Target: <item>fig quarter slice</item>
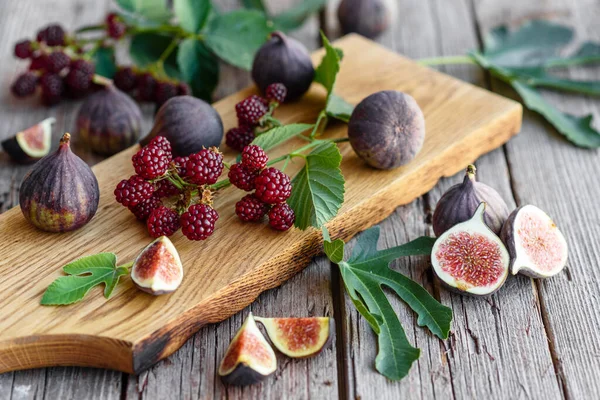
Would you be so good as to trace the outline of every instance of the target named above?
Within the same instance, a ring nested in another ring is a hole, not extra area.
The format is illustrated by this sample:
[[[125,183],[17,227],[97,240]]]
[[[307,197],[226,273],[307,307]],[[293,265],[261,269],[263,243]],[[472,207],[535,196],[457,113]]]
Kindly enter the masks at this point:
[[[132,267],[131,274],[132,281],[141,290],[154,295],[158,295],[172,292],[178,288],[182,281],[183,277],[183,267],[176,248],[167,236],[161,236],[146,246],[136,258]]]
[[[12,137],[3,141],[2,146],[13,160],[19,163],[31,163],[39,160],[49,153],[51,145],[51,140],[52,124],[56,121],[52,117],[44,120],[18,133]]]
[[[275,347],[282,353],[293,358],[304,358],[313,356],[321,352],[329,343],[334,331],[334,319],[327,317],[289,318],[269,318],[255,317],[256,321],[262,323],[266,330],[269,338]]]

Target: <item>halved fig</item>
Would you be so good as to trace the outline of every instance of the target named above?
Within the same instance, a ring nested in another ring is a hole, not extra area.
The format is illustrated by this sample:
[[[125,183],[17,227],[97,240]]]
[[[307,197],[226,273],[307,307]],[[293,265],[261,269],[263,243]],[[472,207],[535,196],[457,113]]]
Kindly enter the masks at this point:
[[[256,321],[262,323],[266,330],[269,338],[275,347],[282,353],[293,358],[304,358],[313,356],[321,352],[329,343],[334,331],[334,320],[330,318],[326,317],[292,318],[269,318],[255,317]]]
[[[181,261],[176,249],[167,236],[161,236],[144,248],[134,261],[131,272],[131,277],[135,285],[141,290],[154,295],[158,295],[172,292],[178,288],[183,278],[183,269]]]
[[[546,213],[534,205],[525,205],[512,212],[503,227],[501,236],[508,249],[511,259],[510,264],[512,275],[519,273],[535,278],[546,278],[557,274],[565,267],[568,255],[568,248],[566,240],[556,225]]]
[[[55,122],[55,118],[48,118],[23,131],[19,132],[12,137],[3,141],[2,146],[12,159],[19,163],[30,163],[38,161],[49,153],[51,145],[52,124]]]
[[[225,383],[234,385],[243,386],[254,384],[259,382],[277,370],[277,362],[275,353],[258,328],[251,312],[249,314],[231,342],[219,367],[218,374]]]
[[[484,214],[486,203],[481,203],[476,210],[472,218],[456,225],[445,232],[437,239],[433,247],[431,259],[434,272],[441,282],[450,288],[459,292],[479,296],[489,295],[501,287],[507,278],[510,260],[508,252],[500,238],[484,223]]]

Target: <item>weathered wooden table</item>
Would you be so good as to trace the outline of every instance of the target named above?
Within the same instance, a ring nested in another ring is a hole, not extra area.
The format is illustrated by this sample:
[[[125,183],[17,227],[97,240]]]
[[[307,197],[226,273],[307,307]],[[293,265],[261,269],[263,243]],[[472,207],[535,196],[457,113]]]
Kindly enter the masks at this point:
[[[416,326],[415,316],[398,299],[390,297],[413,344],[423,350],[408,377],[400,382],[388,381],[374,370],[376,339],[365,320],[355,311],[341,284],[337,267],[321,257],[282,287],[265,292],[247,309],[220,324],[203,328],[176,353],[137,377],[112,371],[81,368],[49,368],[0,374],[0,399],[51,399],[218,398],[391,398],[547,398],[598,398],[600,390],[600,253],[597,248],[600,231],[600,152],[574,148],[539,117],[526,112],[522,133],[503,147],[477,160],[479,179],[497,188],[510,205],[533,203],[548,211],[566,234],[570,247],[570,263],[563,273],[547,281],[536,281],[520,276],[510,279],[500,292],[487,299],[468,298],[449,293],[436,284],[424,258],[396,262],[394,267],[422,284],[455,312],[450,339],[441,341]],[[384,45],[413,58],[463,54],[466,50],[481,47],[481,37],[498,23],[519,24],[530,18],[548,18],[573,25],[580,38],[600,41],[600,3],[595,0],[392,0],[397,6],[391,29],[378,40]],[[306,360],[281,359],[276,376],[259,385],[244,388],[224,387],[216,376],[216,368],[230,340],[249,310],[260,316],[327,315],[335,317],[338,328],[333,346],[317,357]],[[0,65],[0,140],[52,114],[57,120],[54,143],[62,132],[72,129],[78,103],[66,102],[47,110],[34,100],[15,101],[7,88],[24,65],[11,58],[14,41],[33,35],[38,27],[57,20],[70,28],[99,21],[111,6],[110,0],[1,0],[0,5],[0,53],[4,60]],[[394,246],[431,232],[431,212],[442,192],[462,178],[458,176],[441,181],[430,193],[399,209],[382,224],[381,247]],[[13,165],[5,153],[0,153],[0,212],[17,204],[19,183],[27,168]],[[311,19],[293,35],[312,49],[319,47],[317,30],[321,26],[332,39],[339,36],[335,15],[338,1],[333,1],[322,15]],[[512,97],[512,93],[475,67],[455,66],[441,69],[464,80]],[[600,103],[587,97],[548,95],[562,109],[578,114],[591,113],[600,118]],[[216,97],[222,97],[251,83],[248,74],[225,65]],[[597,68],[569,72],[580,79],[599,79]],[[268,4],[274,13],[300,0],[269,0]],[[219,1],[221,8],[239,7],[235,0]],[[77,149],[91,165],[101,159]],[[146,128],[151,126],[152,109],[145,108]]]

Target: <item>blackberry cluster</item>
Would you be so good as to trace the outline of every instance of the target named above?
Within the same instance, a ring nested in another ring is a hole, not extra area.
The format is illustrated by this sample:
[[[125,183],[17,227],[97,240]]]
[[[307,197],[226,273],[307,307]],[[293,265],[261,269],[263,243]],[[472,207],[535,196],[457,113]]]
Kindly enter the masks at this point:
[[[268,86],[266,93],[266,98],[255,95],[251,95],[240,102],[236,104],[235,108],[238,121],[238,127],[231,128],[226,134],[226,144],[234,150],[240,152],[253,141],[257,133],[270,129],[272,126],[272,115],[279,104],[284,102],[287,92],[286,87],[280,83],[275,83]]]
[[[106,18],[106,27],[109,38],[110,37],[117,40],[123,37],[127,31],[127,27],[123,20],[115,13],[109,13]]]
[[[128,66],[122,66],[117,71],[113,79],[116,86],[121,90],[128,93],[134,97],[139,101],[146,102],[153,102],[157,107],[161,106],[172,97],[185,95],[189,95],[193,92],[187,83],[170,79],[158,79],[150,72],[135,69]]]

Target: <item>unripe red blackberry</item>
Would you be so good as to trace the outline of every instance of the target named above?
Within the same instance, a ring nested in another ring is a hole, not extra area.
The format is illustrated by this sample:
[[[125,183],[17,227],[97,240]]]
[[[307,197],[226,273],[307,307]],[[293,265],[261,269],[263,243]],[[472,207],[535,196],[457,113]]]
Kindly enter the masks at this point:
[[[254,140],[255,136],[254,132],[252,128],[247,126],[241,126],[239,127],[231,128],[226,134],[226,144],[231,148],[235,150],[240,152],[248,145]]]
[[[137,94],[138,100],[143,101],[153,101],[157,82],[153,75],[149,73],[145,73],[138,77],[136,86],[137,90]]]
[[[129,209],[136,217],[138,219],[142,221],[146,221],[151,213],[156,209],[163,205],[159,197],[155,194],[148,199],[140,203],[133,207],[129,207]]]
[[[182,214],[181,219],[182,232],[189,240],[204,240],[214,233],[215,224],[219,217],[218,213],[210,206],[203,204],[190,205],[189,210]]]
[[[50,46],[61,46],[65,44],[65,32],[63,28],[58,24],[52,24],[37,32],[37,42],[44,42]]]
[[[275,168],[270,167],[263,170],[255,180],[256,195],[258,198],[266,203],[271,204],[283,203],[290,197],[292,188],[290,178],[283,172]]]
[[[156,136],[150,141],[148,145],[153,145],[158,147],[162,149],[165,153],[170,154],[172,154],[172,149],[171,145],[169,141],[166,137],[162,136]]]
[[[162,236],[172,236],[180,227],[180,220],[177,212],[165,206],[160,206],[151,212],[147,221],[147,227],[148,231],[153,238],[156,238]]]
[[[35,92],[37,86],[38,80],[38,75],[32,72],[26,72],[17,77],[11,86],[11,91],[15,96],[20,97],[25,97],[31,95]]]
[[[173,97],[177,96],[178,92],[177,86],[171,82],[159,82],[156,86],[154,97],[154,101],[158,107],[162,106],[166,101]]]
[[[129,208],[134,207],[150,198],[154,194],[154,189],[152,185],[141,177],[137,175],[133,175],[129,179],[121,180],[115,189],[114,193],[116,201]]]
[[[273,83],[266,87],[265,95],[268,100],[274,101],[280,103],[284,102],[287,95],[287,90],[285,86],[281,83]]]
[[[113,13],[107,14],[106,22],[108,34],[111,37],[115,39],[119,39],[125,35],[127,28],[126,26],[117,14]]]
[[[184,82],[180,82],[177,86],[177,95],[180,96],[192,95],[192,90],[188,84]]]
[[[269,205],[265,203],[260,200],[253,194],[248,194],[236,203],[235,210],[236,214],[242,221],[247,222],[255,222],[261,220],[266,214],[269,210]]]
[[[167,170],[173,156],[157,146],[149,145],[143,148],[132,156],[132,162],[136,173],[145,179],[154,179],[163,175]]]
[[[24,40],[15,44],[14,53],[14,55],[18,58],[22,59],[26,59],[31,57],[33,53],[32,44],[30,40]]]
[[[255,170],[261,170],[266,167],[268,161],[268,157],[264,150],[260,146],[256,145],[248,145],[243,149],[242,154],[242,162],[247,168]]]
[[[223,160],[223,155],[215,148],[211,148],[209,149],[204,149],[189,156],[186,168],[187,168],[187,177],[189,181],[198,185],[213,184],[217,181],[222,172],[224,167]]]
[[[250,191],[254,190],[255,186],[254,182],[260,171],[251,169],[247,167],[241,163],[236,163],[231,166],[228,173],[228,177],[233,185],[242,190],[246,191]]]
[[[69,66],[71,60],[68,55],[61,51],[55,51],[47,56],[46,61],[46,68],[48,72],[58,73],[68,66]]]
[[[273,228],[280,231],[285,231],[292,227],[294,223],[295,219],[295,215],[293,209],[286,203],[281,203],[273,206],[269,212],[269,225]]]
[[[155,183],[155,193],[157,197],[162,198],[174,196],[179,194],[179,189],[172,183],[167,179],[163,179]]]
[[[262,117],[267,113],[268,109],[264,102],[258,95],[252,95],[247,98],[236,104],[236,112],[238,120],[240,125],[246,125],[253,126],[257,125]]]
[[[114,83],[116,87],[123,91],[128,92],[132,91],[136,87],[137,79],[137,74],[133,71],[131,67],[121,67],[115,74],[113,78]]]
[[[187,176],[187,163],[189,159],[189,157],[175,157],[173,161],[177,169],[179,176],[183,178]]]
[[[63,80],[59,74],[53,73],[46,73],[41,77],[40,82],[42,93],[42,100],[45,105],[53,105],[59,103],[63,95],[65,89]]]

